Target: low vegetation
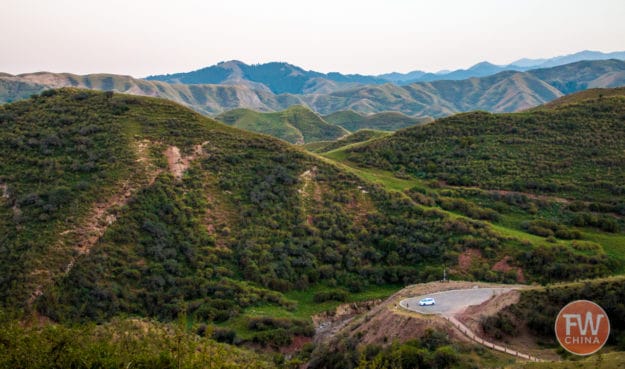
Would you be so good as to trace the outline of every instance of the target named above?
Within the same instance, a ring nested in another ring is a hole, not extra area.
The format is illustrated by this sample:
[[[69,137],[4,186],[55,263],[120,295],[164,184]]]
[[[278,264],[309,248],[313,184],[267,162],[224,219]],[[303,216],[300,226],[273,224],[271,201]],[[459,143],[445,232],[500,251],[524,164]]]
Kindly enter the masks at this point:
[[[267,134],[284,140],[294,144],[303,144],[318,141],[333,140],[350,133],[339,126],[328,123],[318,115],[309,109],[303,106],[293,106],[283,111],[274,113],[262,113],[246,109],[235,109],[217,116],[216,119],[228,125],[249,131]]]
[[[333,141],[320,141],[311,143],[304,145],[307,150],[318,153],[322,153],[327,152],[348,146],[349,145],[358,144],[389,135],[389,133],[371,130],[360,130],[353,133]]]
[[[171,325],[140,319],[117,319],[103,325],[92,325],[68,326],[52,324],[38,326],[36,322],[30,322],[25,326],[2,315],[0,325],[0,367],[5,368],[141,368],[149,369],[170,368],[190,369],[195,368],[274,368],[278,367],[271,356],[255,353],[249,350],[218,343],[210,339],[196,335],[184,321]]]
[[[398,112],[384,112],[367,115],[361,114],[357,112],[349,110],[350,111],[339,111],[322,117],[330,123],[340,126],[351,132],[367,129],[385,131],[394,131],[412,126],[429,122],[432,119],[426,118],[416,118],[408,116]]]
[[[482,322],[485,332],[496,337],[503,337],[513,335],[525,328],[538,337],[540,341],[553,347],[557,346],[553,332],[556,317],[559,311],[570,302],[579,299],[590,300],[600,305],[606,312],[610,321],[611,332],[608,344],[614,346],[621,351],[625,350],[625,307],[622,302],[625,298],[625,279],[619,278],[593,280],[584,282],[558,285],[550,285],[543,288],[522,291],[519,303],[507,307],[495,316],[490,317]]]

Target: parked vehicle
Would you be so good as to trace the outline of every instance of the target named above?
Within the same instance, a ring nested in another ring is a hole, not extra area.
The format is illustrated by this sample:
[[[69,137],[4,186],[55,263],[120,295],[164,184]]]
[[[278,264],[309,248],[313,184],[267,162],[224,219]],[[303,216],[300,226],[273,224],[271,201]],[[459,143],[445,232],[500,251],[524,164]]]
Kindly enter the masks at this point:
[[[435,299],[433,298],[428,297],[420,300],[419,303],[420,306],[428,306],[435,305]]]

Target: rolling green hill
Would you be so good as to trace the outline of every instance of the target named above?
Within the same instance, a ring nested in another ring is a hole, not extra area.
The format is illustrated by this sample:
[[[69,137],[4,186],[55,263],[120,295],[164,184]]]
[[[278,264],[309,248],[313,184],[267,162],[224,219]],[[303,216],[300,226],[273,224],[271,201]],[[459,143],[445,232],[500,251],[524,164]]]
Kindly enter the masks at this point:
[[[328,151],[323,158],[280,140],[230,127],[166,100],[69,88],[44,92],[34,98],[0,106],[0,308],[1,345],[9,341],[27,352],[29,347],[67,347],[58,357],[69,360],[78,352],[89,362],[101,363],[98,352],[110,353],[109,360],[134,354],[132,342],[143,340],[151,348],[139,356],[152,364],[158,359],[175,361],[181,349],[164,354],[157,348],[188,345],[187,361],[202,360],[188,353],[216,349],[223,361],[247,363],[256,360],[267,367],[266,358],[224,347],[217,349],[213,341],[194,338],[190,329],[224,342],[277,349],[314,334],[310,316],[345,301],[384,296],[401,285],[440,279],[444,266],[452,278],[515,282],[546,282],[604,276],[624,271],[623,242],[622,141],[625,98],[618,96],[604,97],[541,112],[495,115],[483,113],[464,114]],[[49,331],[8,322],[2,310],[60,323],[56,337]],[[138,332],[160,332],[104,347],[116,331],[134,331],[126,325],[139,324]],[[383,134],[365,131],[344,138],[355,142]],[[315,114],[298,106],[281,117]],[[170,323],[138,323],[128,316]],[[491,156],[502,162],[501,167],[491,166]],[[102,323],[102,332],[91,326],[91,322]],[[79,337],[88,337],[89,345],[78,343]],[[0,363],[12,360],[0,353]],[[466,255],[476,255],[468,264]],[[179,318],[179,329],[171,326]]]
[[[442,180],[451,185],[472,186],[489,189],[502,189],[554,195],[588,201],[609,201],[622,199],[621,184],[625,182],[625,172],[618,163],[625,159],[624,154],[625,131],[621,117],[625,110],[625,95],[590,100],[535,112],[508,114],[492,114],[480,112],[460,114],[430,124],[401,131],[386,139],[353,149],[349,153],[348,158],[356,162],[392,170],[403,170],[419,178]]]
[[[0,183],[2,195],[0,206],[0,227],[2,238],[0,300],[5,307],[23,306],[60,322],[105,321],[121,313],[170,320],[185,312],[200,322],[230,322],[234,319],[249,319],[246,310],[266,306],[286,314],[298,309],[298,301],[285,297],[284,291],[325,289],[358,292],[384,285],[438,279],[443,263],[456,264],[458,255],[468,246],[489,250],[484,262],[494,264],[505,255],[515,258],[541,252],[541,248],[503,236],[483,224],[418,205],[404,194],[390,191],[337,166],[276,139],[231,128],[165,100],[70,89],[48,91],[35,98],[0,107]],[[292,334],[311,335],[308,323],[297,319],[280,324],[279,332],[267,333],[265,328],[252,329],[246,339],[257,342],[288,342]],[[576,267],[587,267],[589,262],[583,253],[569,252],[549,257],[576,260]],[[611,267],[599,258],[585,275],[605,275]],[[496,280],[512,278],[504,272],[491,271],[485,278]],[[482,271],[457,271],[466,277]],[[527,279],[543,278],[527,270]]]
[[[274,113],[262,113],[246,109],[236,109],[222,114],[216,117],[216,119],[228,125],[238,128],[250,131],[267,134],[284,140],[294,144],[303,144],[318,141],[333,140],[348,134],[349,132],[338,126],[330,124],[306,107],[295,105],[283,111]]]
[[[355,132],[362,129],[370,129],[386,131],[393,131],[415,125],[425,123],[431,120],[427,118],[416,118],[410,117],[398,112],[385,112],[368,115],[363,115],[353,111],[339,111],[322,117],[329,123],[341,126],[351,132]]]
[[[620,88],[614,88],[610,89],[602,88],[595,88],[564,96],[545,104],[532,109],[533,111],[537,111],[558,108],[567,105],[583,102],[587,100],[597,99],[614,96],[625,96],[625,86]]]
[[[361,143],[375,139],[388,136],[389,132],[364,129],[343,137],[335,141],[320,141],[311,143],[304,145],[307,150],[318,153],[322,153],[338,149],[352,144]]]
[[[618,91],[601,91],[602,97],[586,99],[587,93],[565,99],[574,103],[542,108],[532,112],[508,114],[468,113],[438,120],[433,123],[400,131],[391,136],[360,145],[337,150],[326,155],[366,172],[389,171],[401,178],[421,182],[421,189],[411,194],[417,202],[439,206],[446,210],[486,220],[499,230],[533,243],[547,242],[556,247],[564,246],[598,255],[606,253],[622,273],[625,260],[625,193],[624,188],[625,172],[620,164],[624,159],[625,127],[622,120],[625,112],[625,97]],[[559,273],[558,268],[534,259],[527,267],[543,270],[544,274]]]

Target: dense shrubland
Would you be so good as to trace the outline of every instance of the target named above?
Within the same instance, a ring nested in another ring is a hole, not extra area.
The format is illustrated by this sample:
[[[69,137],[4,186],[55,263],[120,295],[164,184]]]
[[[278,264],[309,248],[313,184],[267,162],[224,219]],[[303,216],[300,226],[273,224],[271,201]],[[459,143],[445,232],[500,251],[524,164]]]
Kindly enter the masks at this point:
[[[612,203],[616,206],[624,204],[623,187],[625,176],[621,163],[625,160],[623,148],[625,133],[622,124],[625,113],[625,97],[615,96],[557,108],[529,113],[493,114],[479,112],[460,114],[441,119],[434,123],[400,131],[391,137],[349,150],[348,159],[363,165],[397,171],[401,169],[416,177],[441,179],[450,185],[500,189],[568,197],[586,201]]]
[[[607,313],[610,321],[611,333],[608,343],[617,345],[619,349],[625,349],[625,299],[625,281],[621,278],[614,278],[580,283],[557,285],[551,285],[544,288],[521,291],[520,303],[507,307],[495,316],[486,319],[481,323],[486,333],[498,337],[503,337],[515,334],[524,326],[543,341],[550,344],[556,344],[553,329],[558,312],[571,301],[581,299],[590,300],[600,305]],[[521,321],[518,317],[524,317]]]
[[[92,324],[76,326],[69,326],[50,324],[41,327],[34,320],[25,325],[5,316],[0,316],[0,368],[143,368],[147,369],[184,368],[188,369],[203,368],[273,368],[278,367],[270,355],[264,355],[218,343],[208,338],[201,337],[192,332],[184,320],[172,325],[166,325],[147,320],[133,319],[117,319],[109,323],[97,326]]]
[[[474,368],[486,363],[482,361],[488,356],[481,349],[465,345],[454,344],[446,333],[431,330],[427,330],[421,338],[407,341],[402,343],[398,342],[391,342],[387,345],[382,346],[374,344],[359,346],[356,337],[343,337],[336,346],[331,347],[321,346],[311,353],[310,368],[348,368],[371,369],[402,368],[408,369],[429,368],[445,369],[450,368]],[[476,349],[483,358],[476,360]]]
[[[34,271],[43,269],[54,283],[34,305],[39,312],[59,321],[105,321],[121,313],[171,320],[184,312],[203,322],[223,322],[239,315],[248,307],[267,304],[293,310],[295,304],[280,293],[321,284],[351,292],[363,291],[372,285],[401,284],[440,279],[443,263],[454,264],[456,255],[466,247],[481,247],[492,258],[510,241],[501,239],[479,223],[463,219],[452,219],[439,212],[420,209],[401,195],[371,185],[282,142],[231,129],[166,101],[70,89],[48,92],[38,97],[0,108],[2,152],[6,153],[0,169],[1,180],[8,185],[9,199],[0,207],[2,232],[2,288],[3,304],[22,303],[37,281]],[[86,255],[74,254],[71,237],[59,242],[59,234],[78,227],[94,202],[105,200],[130,181],[137,189],[126,205],[114,210],[117,219]],[[169,174],[161,152],[169,145],[177,145],[185,155],[191,152],[193,146],[205,142],[203,157],[197,159],[180,181]],[[147,169],[140,166],[135,144],[149,142],[148,154],[154,170],[162,171],[150,185],[146,185]],[[71,257],[78,256],[72,268],[66,268]],[[14,205],[20,209],[17,217],[12,209]]]
[[[350,301],[350,295],[379,286],[407,284],[441,279],[444,267],[454,267],[465,250],[478,250],[481,258],[465,270],[452,268],[452,277],[501,282],[516,282],[515,271],[493,270],[492,265],[507,256],[512,267],[522,267],[526,280],[540,283],[608,275],[620,266],[596,243],[583,238],[579,226],[613,233],[623,230],[621,189],[615,181],[622,173],[615,168],[595,193],[580,195],[589,181],[550,168],[558,177],[552,195],[577,197],[579,201],[553,202],[514,192],[492,192],[471,188],[449,188],[449,174],[482,170],[484,155],[469,160],[478,148],[471,140],[491,140],[488,129],[498,130],[497,119],[484,114],[464,115],[470,122],[449,121],[467,155],[432,154],[423,171],[420,160],[403,141],[413,129],[350,151],[351,159],[410,177],[432,178],[427,188],[416,187],[404,193],[386,190],[278,140],[233,129],[163,100],[68,89],[47,92],[28,101],[0,106],[0,184],[7,194],[0,201],[0,304],[6,307],[25,307],[62,324],[106,323],[120,316],[148,317],[168,322],[187,315],[200,336],[231,344],[247,342],[271,349],[291,344],[294,336],[312,336],[314,332],[309,317],[249,316],[246,312],[261,307],[291,313],[297,310],[297,302],[284,296],[293,291],[310,291],[314,303]],[[418,343],[369,349],[363,358],[336,358],[367,367],[390,365],[405,356],[419,361],[419,366],[464,367],[457,359],[458,348],[431,347]],[[78,236],[90,232],[80,228],[94,205],[118,194],[126,186],[134,188],[127,202],[109,211],[116,216],[88,253],[79,254],[74,247]],[[162,152],[173,144],[185,155],[204,142],[203,151],[180,179],[170,174]],[[513,222],[528,232],[546,238],[549,242],[533,243],[500,234],[488,222]],[[470,177],[484,188],[516,181],[520,170],[507,166],[497,175]],[[418,132],[418,140],[410,136],[411,145],[440,144]],[[595,159],[609,166],[603,155],[614,149],[615,141],[609,141]],[[553,184],[545,172],[540,172],[542,186],[531,187],[539,193]],[[38,284],[44,293],[30,305],[25,302]],[[496,154],[515,162],[520,154],[513,150]],[[612,112],[601,108],[598,115],[611,123]],[[505,115],[506,127],[515,127],[517,117]],[[537,128],[522,120],[519,126],[532,132]],[[139,143],[148,145],[143,158],[137,150]],[[442,130],[440,123],[418,129]],[[387,155],[386,145],[392,145],[394,159]],[[33,331],[22,330],[18,335],[30,336]],[[465,137],[468,130],[481,138]],[[493,124],[477,124],[483,117]]]

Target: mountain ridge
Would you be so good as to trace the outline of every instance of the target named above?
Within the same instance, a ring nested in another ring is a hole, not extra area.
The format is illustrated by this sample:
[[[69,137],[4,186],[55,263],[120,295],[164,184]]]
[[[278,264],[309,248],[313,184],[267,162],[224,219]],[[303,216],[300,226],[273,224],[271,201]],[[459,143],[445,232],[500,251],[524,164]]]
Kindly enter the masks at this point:
[[[365,114],[387,111],[398,111],[412,117],[439,117],[459,112],[474,110],[487,110],[495,112],[511,112],[537,106],[569,93],[589,88],[604,87],[614,87],[625,85],[625,62],[617,60],[600,60],[596,61],[583,61],[551,68],[537,69],[525,72],[505,71],[490,76],[457,81],[445,80],[415,83],[403,86],[388,83],[373,85],[360,85],[336,91],[327,80],[315,80],[318,88],[324,89],[324,93],[296,94],[275,94],[269,91],[255,89],[247,85],[205,85],[171,84],[164,82],[135,79],[131,77],[100,74],[81,76],[70,74],[39,73],[0,77],[0,102],[13,101],[43,90],[68,86],[124,92],[140,95],[161,97],[176,101],[207,115],[216,115],[235,108],[246,108],[266,112],[283,110],[292,105],[305,105],[323,116],[340,110],[352,110]]]

